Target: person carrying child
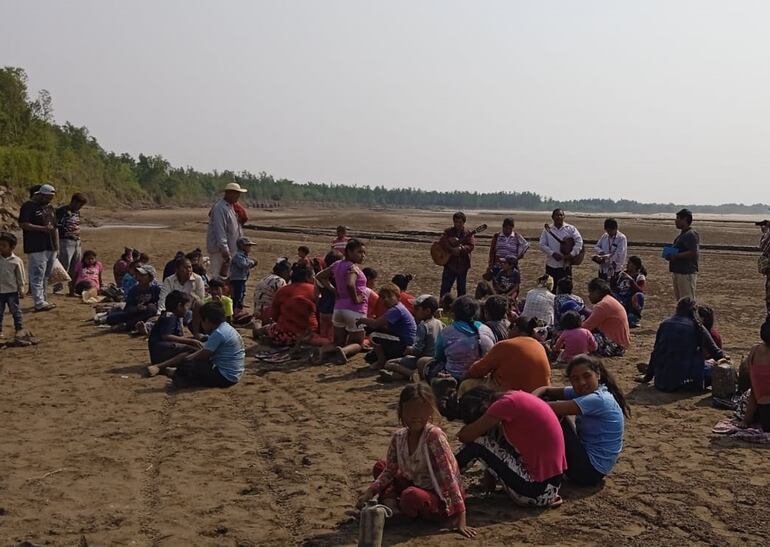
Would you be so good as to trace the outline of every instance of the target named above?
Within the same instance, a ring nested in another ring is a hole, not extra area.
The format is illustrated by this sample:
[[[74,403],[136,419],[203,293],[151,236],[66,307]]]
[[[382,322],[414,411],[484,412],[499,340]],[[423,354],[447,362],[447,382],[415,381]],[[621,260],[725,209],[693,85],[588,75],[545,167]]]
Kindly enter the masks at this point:
[[[3,336],[3,317],[7,306],[13,320],[16,339],[23,337],[23,318],[20,306],[20,299],[24,298],[25,274],[22,260],[13,252],[17,244],[17,238],[9,232],[0,232],[0,336]]]
[[[576,355],[592,353],[598,349],[596,340],[590,331],[582,327],[582,317],[575,311],[567,311],[562,316],[560,321],[562,330],[553,347],[554,350],[558,356],[557,362],[562,363],[569,363]]]
[[[357,324],[373,330],[370,337],[374,347],[365,357],[365,361],[371,364],[373,369],[378,370],[383,369],[387,360],[403,357],[408,347],[412,346],[415,342],[417,327],[413,316],[400,300],[400,290],[394,283],[388,283],[378,290],[379,299],[385,304],[386,310],[382,317],[371,319],[364,317],[358,319]]]
[[[228,388],[238,383],[245,369],[245,349],[243,341],[238,331],[225,321],[225,316],[221,303],[212,300],[200,307],[201,325],[204,331],[208,333],[208,338],[202,348],[187,356],[175,367],[164,367],[163,374],[172,379],[174,388],[202,387]]]
[[[74,292],[76,295],[80,295],[85,291],[96,290],[97,292],[101,291],[103,266],[101,262],[97,260],[97,255],[93,250],[88,250],[83,253],[81,261],[75,267],[75,277],[73,278]]]
[[[111,310],[105,320],[106,324],[124,329],[134,328],[138,322],[143,322],[157,315],[160,295],[160,286],[155,282],[156,272],[155,268],[149,265],[139,265],[136,270],[138,284],[131,289],[126,295],[124,308]]]
[[[255,243],[247,238],[243,237],[237,239],[237,251],[231,260],[229,268],[229,280],[233,302],[234,313],[239,313],[243,308],[246,290],[246,283],[250,275],[250,270],[254,268],[257,264],[255,260],[249,257],[250,250]]]
[[[560,489],[564,472],[567,467],[564,439],[558,419],[544,401],[526,391],[510,391],[499,394],[484,385],[472,389],[461,398],[459,405],[459,414],[465,425],[458,434],[458,439],[465,444],[455,455],[461,471],[466,471],[474,461],[480,460],[485,466],[487,487],[493,489],[498,481],[514,503],[527,507],[556,507],[561,505]]]
[[[182,291],[174,290],[165,297],[163,310],[151,330],[148,339],[148,346],[151,365],[147,370],[149,376],[154,376],[162,372],[168,367],[173,367],[180,363],[183,357],[203,347],[201,342],[192,338],[184,337],[183,324],[184,319],[190,311],[191,297]]]
[[[402,358],[389,360],[381,373],[382,379],[410,379],[417,368],[417,361],[424,357],[433,357],[435,350],[435,344],[440,332],[444,327],[443,323],[436,317],[438,309],[438,301],[434,296],[425,294],[418,296],[415,300],[414,317],[417,322],[416,336],[414,344],[406,349]]]
[[[646,285],[646,278],[647,272],[640,257],[634,255],[629,258],[625,270],[620,272],[613,280],[611,286],[613,294],[626,310],[630,327],[635,328],[639,326],[645,302],[645,296],[644,292]]]
[[[624,418],[630,416],[630,410],[623,393],[613,376],[606,369],[600,359],[586,355],[579,355],[569,362],[566,372],[572,387],[552,387],[544,386],[534,391],[533,395],[543,398],[560,419],[565,443],[567,463],[567,477],[578,485],[589,486],[598,484],[612,470],[623,448]],[[571,419],[574,415],[575,424]]]
[[[452,519],[452,527],[461,535],[472,539],[477,531],[467,525],[465,501],[459,469],[446,436],[440,427],[431,423],[437,414],[435,398],[427,385],[420,383],[406,385],[399,396],[398,417],[403,427],[393,434],[388,450],[386,460],[380,460],[374,465],[373,473],[375,480],[358,497],[356,507],[361,510],[370,499],[378,496],[381,503],[411,518],[438,520]]]

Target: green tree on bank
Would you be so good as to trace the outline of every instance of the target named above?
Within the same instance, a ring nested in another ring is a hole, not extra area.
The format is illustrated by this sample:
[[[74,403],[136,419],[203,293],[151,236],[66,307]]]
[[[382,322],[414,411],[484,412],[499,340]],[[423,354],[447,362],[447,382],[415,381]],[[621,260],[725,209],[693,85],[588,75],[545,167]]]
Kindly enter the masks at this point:
[[[0,70],[0,184],[8,187],[20,199],[25,197],[29,186],[51,180],[63,194],[79,191],[87,193],[93,204],[101,205],[188,205],[208,203],[224,184],[235,180],[248,189],[247,202],[275,203],[354,204],[373,207],[432,207],[515,210],[549,210],[559,206],[574,211],[597,212],[627,211],[640,213],[669,212],[680,208],[681,204],[647,204],[629,200],[593,199],[558,201],[528,191],[484,193],[463,191],[439,192],[408,188],[389,189],[381,186],[372,187],[314,183],[299,184],[287,179],[276,179],[267,173],[201,172],[188,167],[174,167],[161,156],[141,154],[137,157],[105,151],[85,127],[78,127],[68,122],[58,126],[54,121],[52,100],[48,91],[42,90],[34,100],[29,97],[26,72],[21,68],[5,67]],[[696,212],[765,213],[767,205],[726,204],[718,206],[691,206]]]

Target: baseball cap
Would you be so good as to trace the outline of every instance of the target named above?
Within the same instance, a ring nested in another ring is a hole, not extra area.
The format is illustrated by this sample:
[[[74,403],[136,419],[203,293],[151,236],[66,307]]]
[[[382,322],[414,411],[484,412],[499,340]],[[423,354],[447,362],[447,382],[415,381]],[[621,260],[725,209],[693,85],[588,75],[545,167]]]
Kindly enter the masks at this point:
[[[760,221],[753,223],[757,226],[761,226],[770,225],[770,220],[765,219],[765,220]]]
[[[55,195],[56,191],[52,184],[44,184],[37,190],[36,194],[51,195]]]
[[[157,273],[154,267],[148,264],[144,265],[142,265],[136,268],[136,271],[141,274],[148,274],[155,278],[157,277]]]
[[[438,301],[434,295],[428,294],[422,294],[417,297],[414,302],[414,306],[424,307],[428,308],[434,311],[439,308]]]
[[[223,192],[230,191],[234,191],[243,193],[247,192],[247,189],[243,188],[237,183],[233,182],[234,183],[229,183],[223,188]]]
[[[256,245],[256,243],[245,237],[241,237],[243,238],[238,238],[236,243],[238,245],[236,246]]]

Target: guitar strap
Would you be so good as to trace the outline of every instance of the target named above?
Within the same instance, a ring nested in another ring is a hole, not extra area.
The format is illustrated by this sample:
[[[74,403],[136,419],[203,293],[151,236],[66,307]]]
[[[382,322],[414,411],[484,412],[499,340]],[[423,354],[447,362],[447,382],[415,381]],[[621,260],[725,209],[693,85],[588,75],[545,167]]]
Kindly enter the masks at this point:
[[[549,234],[560,244],[564,243],[563,242],[563,240],[561,239],[552,232],[550,227],[546,229]]]

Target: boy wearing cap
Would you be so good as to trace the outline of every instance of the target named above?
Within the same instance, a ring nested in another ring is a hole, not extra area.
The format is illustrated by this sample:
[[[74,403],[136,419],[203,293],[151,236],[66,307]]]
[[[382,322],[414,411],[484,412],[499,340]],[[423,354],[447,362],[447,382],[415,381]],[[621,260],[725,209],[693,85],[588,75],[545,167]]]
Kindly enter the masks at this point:
[[[256,266],[257,262],[249,257],[250,249],[255,243],[246,238],[239,238],[237,241],[237,251],[232,258],[229,269],[229,279],[233,303],[234,313],[240,312],[243,308],[246,289],[246,283],[250,274],[250,270]]]
[[[680,230],[680,234],[674,239],[673,245],[679,251],[664,258],[669,261],[669,270],[672,274],[675,299],[678,303],[681,298],[688,297],[695,299],[698,272],[699,250],[699,234],[691,226],[693,219],[692,212],[687,209],[681,209],[676,215],[675,225]]]
[[[28,273],[31,292],[34,302],[35,312],[52,310],[56,306],[46,300],[47,281],[57,257],[58,245],[58,236],[54,211],[50,204],[55,194],[55,188],[49,184],[43,184],[35,192],[30,199],[21,206],[19,217],[19,224],[23,232],[23,249],[28,258]]]
[[[233,182],[226,185],[223,190],[223,197],[216,202],[209,213],[209,219],[206,244],[210,260],[209,267],[209,278],[220,277],[226,277],[232,256],[237,252],[237,240],[242,237],[242,230],[234,206],[239,201],[241,194],[247,191],[238,184]]]

